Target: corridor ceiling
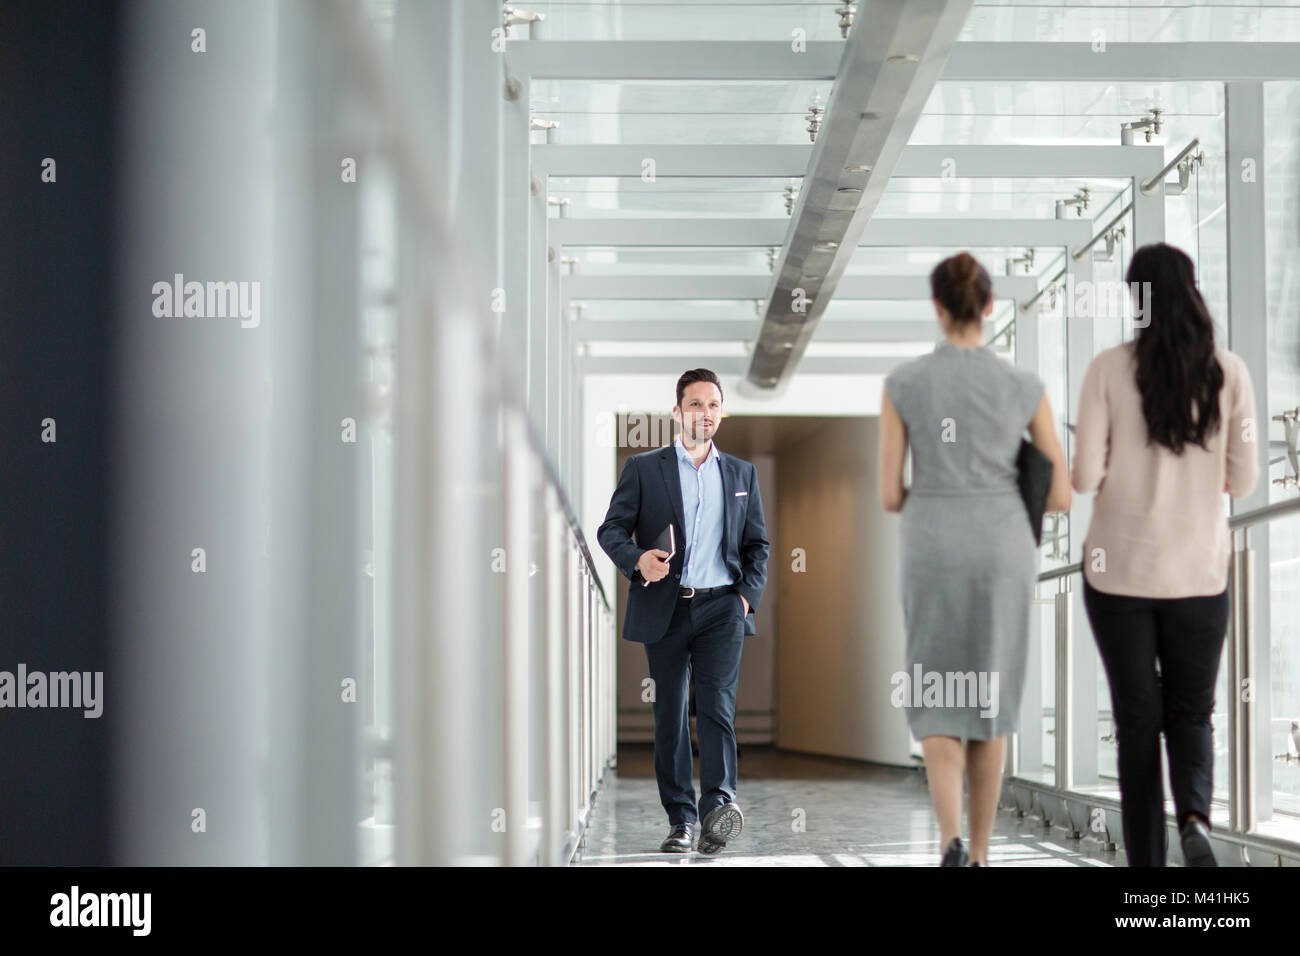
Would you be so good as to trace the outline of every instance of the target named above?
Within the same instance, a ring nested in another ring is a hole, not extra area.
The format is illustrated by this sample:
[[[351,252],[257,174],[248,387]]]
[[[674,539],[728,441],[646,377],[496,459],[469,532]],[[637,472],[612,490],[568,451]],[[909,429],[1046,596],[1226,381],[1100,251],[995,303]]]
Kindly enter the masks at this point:
[[[747,393],[776,395],[799,373],[886,372],[898,362],[930,350],[939,336],[926,278],[940,258],[969,248],[994,276],[996,304],[985,334],[1010,350],[1016,321],[1031,320],[1051,296],[1029,301],[1059,276],[1069,258],[1133,201],[1134,181],[1124,157],[1157,148],[1167,161],[1195,138],[1207,158],[1187,193],[1166,200],[1168,238],[1197,255],[1202,275],[1226,275],[1226,252],[1212,231],[1222,227],[1225,80],[1287,78],[1295,71],[1279,41],[1300,41],[1300,3],[1024,3],[1005,0],[862,0],[843,38],[843,2],[673,2],[666,0],[523,0],[517,5],[544,17],[530,41],[527,27],[512,27],[511,68],[527,76],[534,119],[533,162],[550,202],[549,244],[563,257],[562,304],[576,327],[583,372],[666,372],[690,356],[724,374],[743,375]],[[1086,252],[1102,271],[1127,257],[1133,229]],[[1160,129],[1121,148],[1121,125],[1150,119],[1159,109]]]

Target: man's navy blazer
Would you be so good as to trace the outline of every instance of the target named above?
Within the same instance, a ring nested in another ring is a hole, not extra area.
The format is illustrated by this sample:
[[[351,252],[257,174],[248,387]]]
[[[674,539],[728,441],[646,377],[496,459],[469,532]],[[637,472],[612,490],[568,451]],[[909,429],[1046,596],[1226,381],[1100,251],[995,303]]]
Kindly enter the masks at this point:
[[[656,642],[666,634],[675,606],[683,568],[686,537],[676,443],[628,458],[597,536],[600,546],[624,575],[631,580],[622,637],[640,643]],[[719,450],[723,492],[722,558],[735,583],[736,590],[747,599],[750,608],[744,622],[744,635],[755,634],[754,615],[764,590],[769,549],[755,465]],[[676,552],[669,563],[669,575],[647,586],[635,563],[671,522],[675,528]]]

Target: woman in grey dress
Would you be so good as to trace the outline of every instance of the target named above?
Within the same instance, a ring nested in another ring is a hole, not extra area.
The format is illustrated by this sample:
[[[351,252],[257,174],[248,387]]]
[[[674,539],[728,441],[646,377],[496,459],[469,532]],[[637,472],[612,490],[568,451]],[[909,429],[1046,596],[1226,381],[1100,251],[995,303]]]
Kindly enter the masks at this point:
[[[906,708],[910,729],[921,743],[943,851],[941,866],[987,865],[987,850],[1001,785],[1006,735],[1016,731],[1024,679],[1037,553],[1026,508],[1018,492],[1016,459],[1023,432],[1054,463],[1047,511],[1066,511],[1070,505],[1069,475],[1041,380],[983,347],[983,320],[993,303],[990,275],[971,255],[963,252],[940,263],[931,274],[932,296],[944,338],[931,353],[899,366],[886,378],[880,422],[879,489],[884,509],[901,513],[902,589],[906,635],[906,670],[894,678],[894,703]],[[969,779],[970,855],[960,838],[963,775]],[[909,445],[912,453],[912,485],[903,487],[903,464]]]

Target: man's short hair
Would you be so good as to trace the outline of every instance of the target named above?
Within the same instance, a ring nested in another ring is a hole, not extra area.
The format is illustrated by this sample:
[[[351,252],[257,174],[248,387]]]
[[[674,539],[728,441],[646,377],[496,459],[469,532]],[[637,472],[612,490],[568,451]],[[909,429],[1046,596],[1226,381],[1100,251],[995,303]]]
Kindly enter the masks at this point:
[[[713,371],[705,368],[699,368],[686,371],[677,381],[676,392],[676,404],[680,407],[686,387],[697,382],[708,382],[717,386],[721,397],[722,389],[719,379]]]

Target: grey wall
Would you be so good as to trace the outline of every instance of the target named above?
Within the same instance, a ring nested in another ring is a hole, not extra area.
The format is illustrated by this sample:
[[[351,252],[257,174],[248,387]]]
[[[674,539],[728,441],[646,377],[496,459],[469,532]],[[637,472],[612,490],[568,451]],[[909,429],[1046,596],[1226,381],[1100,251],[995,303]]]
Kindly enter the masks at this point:
[[[773,744],[775,731],[776,613],[776,587],[771,578],[756,615],[756,633],[746,639],[737,691],[735,727],[739,744]],[[641,700],[642,681],[649,677],[644,646],[620,640],[628,583],[620,573],[617,578],[616,614],[620,636],[618,651],[618,738],[620,742],[649,742],[653,740],[653,718],[650,704]],[[771,452],[755,451],[756,447],[771,447],[753,441],[753,418],[727,417],[718,432],[716,443],[720,450],[752,462],[757,469],[760,490],[767,515],[769,539],[773,530],[776,470],[775,459]],[[616,474],[620,473],[627,456],[647,450],[637,447],[618,449]]]
[[[778,746],[786,749],[912,766],[910,738],[903,711],[890,705],[891,675],[902,668],[904,647],[898,571],[899,557],[899,517],[882,512],[878,502],[876,476],[877,418],[842,418],[821,420],[800,439],[783,442],[778,458],[776,482],[781,491],[775,521],[781,551],[774,550],[770,571],[778,582]],[[794,570],[795,549],[803,549],[807,570]]]
[[[898,518],[880,511],[876,489],[877,418],[859,417],[728,416],[718,434],[717,447],[754,463],[758,471],[771,549],[766,592],[757,615],[755,635],[746,640],[737,699],[737,736],[740,743],[772,743],[787,749],[911,766],[911,744],[903,712],[890,706],[891,677],[903,664],[903,634],[898,575]],[[618,641],[619,742],[651,741],[653,726],[650,704],[641,701],[641,683],[648,675],[644,648]],[[619,575],[616,604],[620,631],[628,582]],[[804,549],[806,571],[794,571],[794,549]],[[616,475],[627,455],[645,448],[618,449]]]

